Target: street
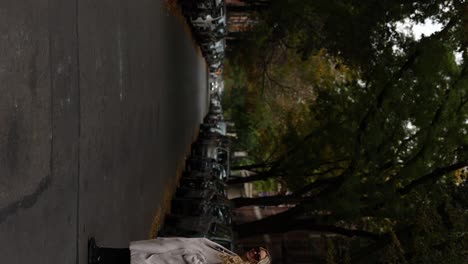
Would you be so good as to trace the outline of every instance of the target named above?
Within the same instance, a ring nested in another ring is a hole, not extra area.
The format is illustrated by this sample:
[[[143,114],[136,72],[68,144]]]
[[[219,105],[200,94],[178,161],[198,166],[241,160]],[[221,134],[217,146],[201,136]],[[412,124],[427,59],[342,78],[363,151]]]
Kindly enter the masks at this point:
[[[139,0],[135,1],[113,0],[0,0],[0,254],[2,263],[16,264],[23,263],[87,263],[87,238],[95,235],[98,244],[110,247],[126,247],[129,241],[147,239],[155,213],[159,207],[164,191],[174,180],[177,167],[183,160],[207,109],[207,72],[204,60],[190,38],[180,20],[170,14],[162,1]]]

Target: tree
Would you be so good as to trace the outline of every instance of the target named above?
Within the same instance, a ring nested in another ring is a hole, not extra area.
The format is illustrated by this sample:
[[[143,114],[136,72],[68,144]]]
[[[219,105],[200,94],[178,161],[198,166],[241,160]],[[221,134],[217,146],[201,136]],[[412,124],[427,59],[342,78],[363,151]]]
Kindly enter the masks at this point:
[[[453,205],[458,198],[454,175],[456,171],[468,166],[468,91],[466,21],[467,7],[461,1],[399,2],[368,1],[368,6],[360,1],[328,1],[321,6],[315,1],[289,1],[287,8],[279,1],[273,1],[272,8],[265,15],[265,25],[259,25],[257,43],[262,45],[255,52],[257,60],[249,58],[253,73],[261,83],[256,82],[257,93],[265,97],[267,102],[277,102],[271,110],[273,118],[284,117],[277,122],[285,125],[272,141],[268,136],[263,142],[274,142],[256,162],[263,166],[251,166],[258,176],[281,177],[293,194],[272,197],[234,200],[237,206],[256,204],[270,205],[289,204],[295,206],[285,212],[253,222],[238,224],[235,228],[240,237],[273,232],[284,232],[300,229],[362,238],[369,245],[354,252],[355,259],[374,250],[379,260],[398,253],[396,262],[404,260],[425,264],[425,258],[441,259],[448,256],[461,259],[466,256],[461,245],[466,245],[468,216],[465,209]],[[398,33],[393,24],[407,16],[420,21],[431,17],[445,26],[441,31],[418,40]],[[289,111],[290,101],[282,105],[278,98],[302,98],[308,106],[296,112]],[[331,74],[321,73],[315,77],[306,67],[319,70],[321,65],[333,66]],[[459,63],[455,60],[454,51],[461,52],[464,59]],[[324,59],[321,64],[313,64],[314,55]],[[280,7],[291,9],[290,13],[278,14]],[[317,23],[318,27],[303,27],[304,23]],[[356,37],[354,27],[359,27],[361,34]],[[339,12],[334,14],[331,7],[337,7]],[[342,15],[342,21],[337,21],[337,15]],[[374,12],[369,18],[364,16]],[[313,87],[310,91],[303,87]]]

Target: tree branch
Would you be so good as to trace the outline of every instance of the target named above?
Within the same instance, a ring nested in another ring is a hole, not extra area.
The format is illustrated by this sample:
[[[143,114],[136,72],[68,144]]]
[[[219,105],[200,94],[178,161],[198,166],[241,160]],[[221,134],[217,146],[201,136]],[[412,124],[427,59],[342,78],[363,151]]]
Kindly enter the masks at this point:
[[[421,43],[424,41],[420,41],[418,46],[407,58],[405,62],[387,81],[383,87],[377,95],[375,103],[370,106],[367,110],[365,114],[359,123],[357,134],[357,144],[356,148],[359,150],[362,143],[365,131],[366,131],[372,115],[376,112],[377,109],[380,109],[383,104],[386,95],[389,89],[393,86],[395,82],[402,78],[403,74],[412,67],[421,53]],[[444,28],[444,29],[431,36],[426,38],[436,38],[445,39],[449,37],[449,33],[450,29],[454,27],[457,21],[456,19],[452,19]],[[360,154],[357,150],[355,154]]]
[[[235,166],[231,167],[231,170],[249,170],[261,168],[267,168],[272,166],[275,162],[265,162],[263,163],[259,163],[247,165]]]
[[[468,166],[468,160],[464,160],[464,161],[459,162],[443,168],[437,168],[430,173],[423,176],[415,180],[414,180],[404,187],[399,189],[398,191],[401,195],[405,195],[418,186],[428,182],[435,181],[439,179],[446,174],[462,168]]]
[[[316,196],[315,195],[306,197],[301,196],[315,189],[322,187],[327,184],[333,183],[337,179],[333,178],[328,178],[326,179],[319,179],[307,185],[301,189],[289,195],[276,195],[263,197],[245,198],[246,197],[235,198],[230,200],[236,208],[253,205],[264,206],[273,206],[289,204],[297,204],[314,200]]]
[[[234,226],[234,229],[237,233],[239,238],[243,238],[268,233],[283,233],[298,230],[305,230],[317,232],[337,234],[349,237],[357,237],[355,236],[376,240],[380,239],[381,235],[362,230],[350,229],[333,225],[316,224],[313,219],[298,219],[290,218],[283,221],[263,221],[261,220],[242,224]]]
[[[248,198],[242,197],[231,199],[230,200],[235,208],[239,208],[239,207],[255,205],[260,206],[275,206],[285,204],[283,205],[290,204],[296,204],[304,201],[306,199],[305,198],[292,195],[272,195],[274,196],[260,197]]]
[[[325,179],[318,179],[315,181],[307,185],[293,193],[292,195],[298,197],[306,194],[311,191],[315,189],[331,183],[337,179],[333,178],[327,178]]]
[[[245,177],[238,177],[230,179],[227,182],[228,185],[231,185],[245,183],[255,181],[266,180],[271,178],[280,177],[284,175],[280,173],[266,172],[261,172],[254,175]]]

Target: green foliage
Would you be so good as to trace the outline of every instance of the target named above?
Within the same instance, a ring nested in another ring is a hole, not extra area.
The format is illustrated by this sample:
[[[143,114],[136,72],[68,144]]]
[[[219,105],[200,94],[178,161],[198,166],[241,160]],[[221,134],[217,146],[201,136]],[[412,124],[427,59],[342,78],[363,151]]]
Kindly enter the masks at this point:
[[[267,179],[269,180],[259,181],[253,182],[255,190],[259,192],[273,192],[277,191],[278,187],[278,182],[274,179]]]
[[[391,264],[401,264],[408,263],[406,260],[404,250],[397,236],[394,232],[391,232],[391,241],[389,245],[386,249],[383,255],[380,260],[382,263]]]
[[[456,263],[466,255],[466,233],[468,220],[466,200],[454,183],[454,172],[462,167],[450,168],[456,165],[465,164],[468,159],[468,88],[466,39],[463,35],[462,10],[459,1],[323,1],[277,0],[272,2],[271,8],[261,15],[262,19],[248,43],[255,44],[247,53],[239,51],[238,58],[249,53],[248,63],[239,63],[244,70],[243,109],[237,111],[246,118],[243,124],[253,140],[244,143],[254,155],[253,161],[276,161],[274,172],[281,175],[290,190],[297,191],[316,182],[334,179],[328,184],[314,188],[303,196],[314,197],[306,202],[307,214],[327,212],[330,223],[338,226],[355,228],[390,237],[380,258],[382,263]],[[421,21],[431,18],[443,24],[445,28],[431,36],[416,40],[398,33],[394,23],[406,18]],[[456,64],[454,50],[463,50],[465,59],[461,64]],[[399,232],[408,229],[409,236]],[[466,201],[462,207],[459,200]]]
[[[416,225],[411,240],[411,245],[407,247],[412,253],[410,256],[413,263],[459,263],[460,259],[468,257],[468,253],[466,249],[468,245],[468,233],[465,231],[468,230],[468,215],[466,210],[460,210],[452,206],[449,201],[443,201],[436,207],[424,206],[414,209],[417,213],[415,220]]]

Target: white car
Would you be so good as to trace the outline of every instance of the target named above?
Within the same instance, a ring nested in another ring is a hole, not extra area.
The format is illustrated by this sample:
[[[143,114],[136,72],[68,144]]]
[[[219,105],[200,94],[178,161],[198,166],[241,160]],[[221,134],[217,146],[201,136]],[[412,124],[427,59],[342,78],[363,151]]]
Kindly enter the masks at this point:
[[[220,65],[221,67],[222,62],[220,61],[213,63],[209,65],[209,66],[211,70],[215,70],[219,69]]]
[[[225,40],[224,38],[216,42],[212,43],[209,46],[209,48],[212,52],[217,53],[221,53],[225,51]]]
[[[204,31],[215,31],[220,25],[225,26],[226,26],[226,13],[225,6],[223,1],[216,1],[216,5],[213,9],[209,14],[200,14],[202,15],[195,17],[197,18],[192,17],[190,20],[193,26],[197,29]]]

